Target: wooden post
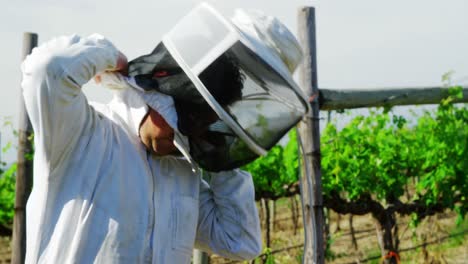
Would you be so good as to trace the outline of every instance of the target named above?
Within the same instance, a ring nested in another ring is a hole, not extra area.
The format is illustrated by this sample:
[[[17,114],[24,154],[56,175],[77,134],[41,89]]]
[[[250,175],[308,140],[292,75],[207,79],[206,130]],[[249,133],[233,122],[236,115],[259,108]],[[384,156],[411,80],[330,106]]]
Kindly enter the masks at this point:
[[[384,88],[362,89],[320,89],[320,110],[332,110],[386,106],[425,104],[439,104],[448,94],[448,87],[401,87],[399,88]],[[455,100],[454,102],[468,102],[468,87],[462,87],[463,98]]]
[[[32,134],[32,127],[24,105],[24,100],[21,91],[20,102],[20,110],[18,136],[18,152],[17,169],[15,193],[15,211],[13,227],[12,252],[12,264],[21,264],[25,262],[26,244],[26,205],[32,186],[32,171],[33,167],[32,160],[25,157],[33,151],[32,142],[29,140]],[[38,39],[38,35],[34,33],[25,33],[23,39],[23,53],[22,60],[24,60],[28,54],[30,54],[33,48],[37,46]]]
[[[298,18],[299,40],[302,46],[304,53],[304,59],[300,69],[300,83],[302,88],[310,99],[311,110],[306,118],[299,124],[298,131],[302,142],[303,150],[303,158],[301,183],[301,193],[303,212],[304,229],[305,237],[303,263],[307,264],[316,263],[324,263],[323,218],[323,209],[320,164],[320,144],[319,113],[317,75],[316,41],[315,18],[315,9],[311,7],[300,7],[298,14]]]
[[[193,254],[193,264],[209,264],[209,258],[208,254],[204,252],[197,249],[194,249]]]
[[[270,225],[271,219],[270,206],[269,199],[261,199],[264,201],[265,209],[266,209],[265,212],[265,246],[268,248],[270,248],[271,244],[271,232]]]

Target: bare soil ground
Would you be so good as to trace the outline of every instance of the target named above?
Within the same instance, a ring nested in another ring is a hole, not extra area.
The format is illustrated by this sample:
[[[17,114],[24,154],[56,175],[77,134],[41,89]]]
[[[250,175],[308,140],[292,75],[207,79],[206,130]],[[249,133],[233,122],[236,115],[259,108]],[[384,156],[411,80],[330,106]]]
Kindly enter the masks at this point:
[[[0,237],[0,264],[12,263],[11,262],[11,237]]]

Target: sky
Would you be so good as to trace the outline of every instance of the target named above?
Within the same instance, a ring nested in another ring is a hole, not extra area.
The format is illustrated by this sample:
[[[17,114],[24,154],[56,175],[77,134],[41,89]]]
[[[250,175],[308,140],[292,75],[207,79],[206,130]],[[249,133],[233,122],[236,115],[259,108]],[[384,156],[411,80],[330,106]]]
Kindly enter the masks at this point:
[[[454,71],[452,79],[459,84],[468,85],[468,0],[397,0],[387,1],[365,0],[238,0],[207,0],[229,18],[236,8],[255,9],[277,17],[295,34],[297,33],[297,12],[300,6],[314,6],[316,11],[318,74],[319,88],[360,88],[434,86],[441,86],[441,75],[449,71]],[[150,52],[163,36],[177,21],[200,1],[190,0],[153,1],[135,0],[131,1],[89,0],[0,0],[0,74],[1,78],[0,103],[0,120],[10,119],[16,129],[18,115],[21,77],[20,66],[24,32],[34,32],[38,34],[40,44],[56,36],[76,33],[83,36],[97,32],[108,38],[130,59]],[[111,97],[105,89],[89,83],[83,90],[91,100],[106,101]],[[11,129],[0,124],[2,146],[13,139]],[[14,159],[13,150],[0,158],[7,161]]]

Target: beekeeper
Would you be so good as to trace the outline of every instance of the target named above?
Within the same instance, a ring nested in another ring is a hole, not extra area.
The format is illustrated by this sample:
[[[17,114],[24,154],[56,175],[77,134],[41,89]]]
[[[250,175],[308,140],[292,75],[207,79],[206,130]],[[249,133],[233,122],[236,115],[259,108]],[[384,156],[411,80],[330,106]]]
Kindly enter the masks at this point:
[[[251,175],[236,168],[265,153],[307,112],[307,103],[290,76],[301,57],[297,43],[287,29],[275,19],[255,13],[238,12],[233,21],[227,20],[207,4],[201,4],[185,17],[167,34],[153,52],[127,63],[125,56],[106,39],[98,35],[82,38],[75,35],[56,38],[35,49],[22,65],[23,77],[22,84],[25,103],[35,133],[34,186],[27,205],[27,242],[26,263],[189,263],[193,247],[233,259],[252,259],[261,252],[261,236]],[[89,104],[80,88],[93,78],[113,90],[114,98],[108,105]],[[202,179],[202,174],[206,175],[208,182]]]

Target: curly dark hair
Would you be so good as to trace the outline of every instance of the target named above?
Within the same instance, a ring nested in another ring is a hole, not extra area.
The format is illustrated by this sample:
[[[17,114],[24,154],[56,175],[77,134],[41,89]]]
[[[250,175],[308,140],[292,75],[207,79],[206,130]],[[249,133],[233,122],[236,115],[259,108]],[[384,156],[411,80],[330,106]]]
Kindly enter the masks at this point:
[[[245,77],[240,71],[239,68],[238,63],[234,56],[230,55],[228,52],[219,57],[207,68],[200,74],[199,78],[214,97],[222,106],[226,106],[242,98],[242,90]]]
[[[218,58],[207,68],[199,75],[200,79],[211,94],[221,106],[225,107],[242,98],[242,90],[245,77],[241,72],[236,59],[227,52]],[[201,104],[185,100],[179,100],[175,99],[175,104],[178,115],[178,126],[180,131],[186,135],[197,135],[205,130],[208,126],[219,118],[211,107],[205,102]]]

